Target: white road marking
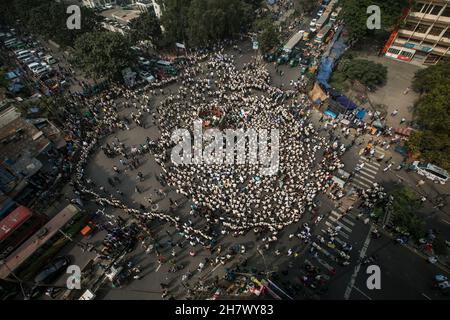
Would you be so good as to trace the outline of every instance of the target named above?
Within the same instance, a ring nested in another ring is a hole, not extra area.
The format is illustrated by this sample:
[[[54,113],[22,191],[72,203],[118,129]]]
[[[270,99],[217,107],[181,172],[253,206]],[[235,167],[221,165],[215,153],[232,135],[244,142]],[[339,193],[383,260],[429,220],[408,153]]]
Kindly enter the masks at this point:
[[[332,210],[331,213],[331,215],[337,217],[338,220],[341,216],[342,215],[338,215],[340,214],[334,210]]]
[[[370,297],[361,290],[355,286],[353,288],[355,289],[367,298],[367,299],[372,300],[372,298]]]
[[[442,219],[442,221],[448,224],[450,224],[450,222],[446,221],[448,220]]]
[[[352,182],[354,185],[359,186],[355,184],[360,184],[358,185],[363,186],[363,188],[371,188],[372,186],[373,185],[369,185],[359,180],[354,179]]]
[[[361,159],[368,161],[366,163],[370,166],[375,168],[379,168],[381,165],[380,163],[371,161],[363,156],[361,156]]]
[[[336,224],[337,224],[343,228],[348,232],[351,233],[352,231],[349,227],[345,225],[338,220],[337,222],[336,220]]]
[[[376,178],[375,177],[377,173],[376,171],[375,174],[372,174],[371,170],[370,169],[366,169],[364,168],[357,173],[362,174],[363,174],[368,177],[372,178]]]
[[[347,224],[353,227],[353,226],[356,224],[345,217],[342,217],[341,220],[342,221],[346,222]]]
[[[428,296],[423,293],[422,292],[422,296],[423,296],[429,300],[433,300],[432,299],[428,297]]]
[[[348,235],[341,230],[339,230],[338,233],[342,235],[344,238],[349,239],[349,235]],[[329,221],[325,221],[325,224],[330,227],[334,230],[335,226],[332,225]],[[321,230],[324,231],[326,234],[326,231],[325,230]]]
[[[361,170],[362,171],[368,171],[372,173],[377,174],[379,168],[374,167],[367,163],[366,162]]]
[[[341,245],[345,244],[343,243],[346,243],[337,237],[334,238],[336,242],[337,242]]]
[[[156,271],[157,273],[160,268],[162,264],[159,264],[156,270],[155,269],[155,273]]]
[[[346,289],[344,296],[345,299],[348,300],[355,283],[357,275],[358,275],[361,265],[361,263],[358,263],[353,273],[349,284]],[[367,236],[362,249],[361,250],[360,255],[360,259],[364,257],[370,243],[371,239],[371,233],[373,229],[373,226],[371,225]]]
[[[373,184],[373,181],[363,176],[359,173],[355,174],[356,177],[358,177],[358,179],[362,179],[372,184]]]

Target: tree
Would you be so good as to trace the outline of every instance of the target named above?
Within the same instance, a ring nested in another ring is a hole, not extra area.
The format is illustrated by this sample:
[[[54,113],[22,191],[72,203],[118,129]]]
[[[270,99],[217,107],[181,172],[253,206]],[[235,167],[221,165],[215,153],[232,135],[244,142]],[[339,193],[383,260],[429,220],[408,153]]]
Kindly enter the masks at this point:
[[[236,35],[245,30],[250,26],[254,16],[253,12],[253,8],[257,3],[253,1],[227,0],[168,0],[164,2],[162,19],[161,20],[165,31],[164,34],[165,44],[171,46],[176,42],[187,42],[193,46],[199,46],[208,45],[223,39],[235,37]]]
[[[260,48],[263,54],[267,53],[275,47],[279,45],[280,41],[280,35],[278,30],[273,23],[269,20],[265,20],[262,30],[258,37]]]
[[[160,26],[160,22],[153,10],[149,10],[138,17],[130,21],[129,26],[131,30],[130,35],[130,40],[134,43],[141,41],[149,40],[155,47],[159,47],[161,43],[162,31]]]
[[[184,42],[187,38],[187,28],[188,30],[187,14],[191,1],[192,0],[163,0],[165,1],[160,3],[163,11],[161,18],[161,22],[165,31],[164,36],[165,46],[174,46],[175,42]]]
[[[130,44],[127,38],[118,33],[108,32],[95,32],[91,33],[87,33],[79,37],[76,41],[70,59],[74,64],[96,79],[105,78],[111,80],[116,80],[121,78],[121,71],[125,68],[134,64],[135,58],[133,52],[130,48]]]
[[[447,170],[450,170],[450,110],[448,101],[450,101],[450,80],[448,76],[450,69],[450,60],[444,60],[435,65],[417,72],[412,85],[413,89],[421,94],[414,106],[414,113],[415,119],[421,130],[413,132],[408,141],[407,145],[412,153],[419,154],[424,161],[431,162]]]
[[[379,86],[386,84],[387,74],[387,68],[380,64],[367,60],[359,59],[355,59],[350,54],[341,60],[337,69],[333,74],[331,81],[337,83],[338,87],[345,88],[344,82],[351,80],[357,80],[368,87],[370,90],[374,90]]]
[[[69,30],[66,25],[66,21],[69,16],[66,12],[67,6],[63,3],[57,3],[56,1],[38,0],[4,0],[0,2],[0,19],[10,25],[14,25],[20,29],[25,29],[31,33],[36,34],[55,41],[64,46],[72,45],[76,38],[82,34],[93,31],[99,28],[101,17],[97,15],[91,9],[84,7],[81,8],[81,29]]]
[[[406,0],[342,0],[343,16],[347,28],[349,29],[351,38],[355,41],[368,36],[373,36],[374,33],[382,31],[388,31],[398,23],[404,9],[408,7],[410,1]],[[372,5],[376,5],[380,8],[381,14],[381,30],[371,30],[367,28],[367,19],[369,18],[369,14],[367,14],[367,8]]]
[[[401,186],[393,190],[392,195],[394,199],[392,203],[392,211],[393,223],[403,229],[405,229],[417,240],[423,237],[424,229],[424,223],[422,219],[418,216],[418,210],[423,206],[419,199],[414,190],[409,187],[405,186]]]
[[[447,59],[441,61],[435,65],[428,67],[428,68],[417,71],[414,77],[412,87],[415,91],[421,94],[428,92],[432,90],[440,84],[449,85],[450,81],[449,74],[450,76],[450,61]]]
[[[299,0],[298,2],[299,8],[303,13],[308,14],[312,13],[313,11],[317,6],[317,1],[315,0]]]

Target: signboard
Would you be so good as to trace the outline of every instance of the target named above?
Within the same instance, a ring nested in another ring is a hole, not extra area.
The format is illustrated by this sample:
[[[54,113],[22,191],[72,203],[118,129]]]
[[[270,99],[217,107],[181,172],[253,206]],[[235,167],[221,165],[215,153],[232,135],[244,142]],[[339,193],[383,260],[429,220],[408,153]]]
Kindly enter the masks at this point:
[[[411,61],[412,59],[411,57],[403,56],[404,55],[400,55],[396,58],[403,61]]]
[[[429,53],[429,51],[430,53],[433,49],[429,47],[422,47],[418,49],[418,50]]]

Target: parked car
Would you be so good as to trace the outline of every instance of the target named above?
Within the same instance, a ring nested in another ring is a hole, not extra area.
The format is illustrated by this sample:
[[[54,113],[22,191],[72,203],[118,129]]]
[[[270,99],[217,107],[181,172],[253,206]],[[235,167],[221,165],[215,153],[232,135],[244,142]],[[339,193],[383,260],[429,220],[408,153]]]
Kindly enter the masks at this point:
[[[142,79],[145,80],[150,83],[154,81],[155,81],[156,78],[149,72],[147,71],[141,71],[139,74]]]
[[[312,19],[310,23],[310,30],[311,32],[315,32],[316,31],[316,27],[317,19]]]
[[[322,9],[317,12],[317,16],[320,17],[323,13],[324,12]]]

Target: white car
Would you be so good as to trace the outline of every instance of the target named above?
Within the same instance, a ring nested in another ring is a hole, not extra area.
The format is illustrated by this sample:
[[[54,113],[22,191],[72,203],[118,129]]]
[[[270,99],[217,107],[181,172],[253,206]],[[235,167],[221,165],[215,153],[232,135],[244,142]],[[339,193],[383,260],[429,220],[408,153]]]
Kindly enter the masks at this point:
[[[155,77],[149,72],[145,71],[144,71],[140,72],[140,74],[141,78],[145,80],[150,83],[154,81],[155,81]]]
[[[310,27],[315,27],[316,26],[317,20],[315,17],[314,19],[312,19],[310,23]]]
[[[323,13],[324,12],[322,9],[317,12],[317,16],[319,16],[320,17]]]

